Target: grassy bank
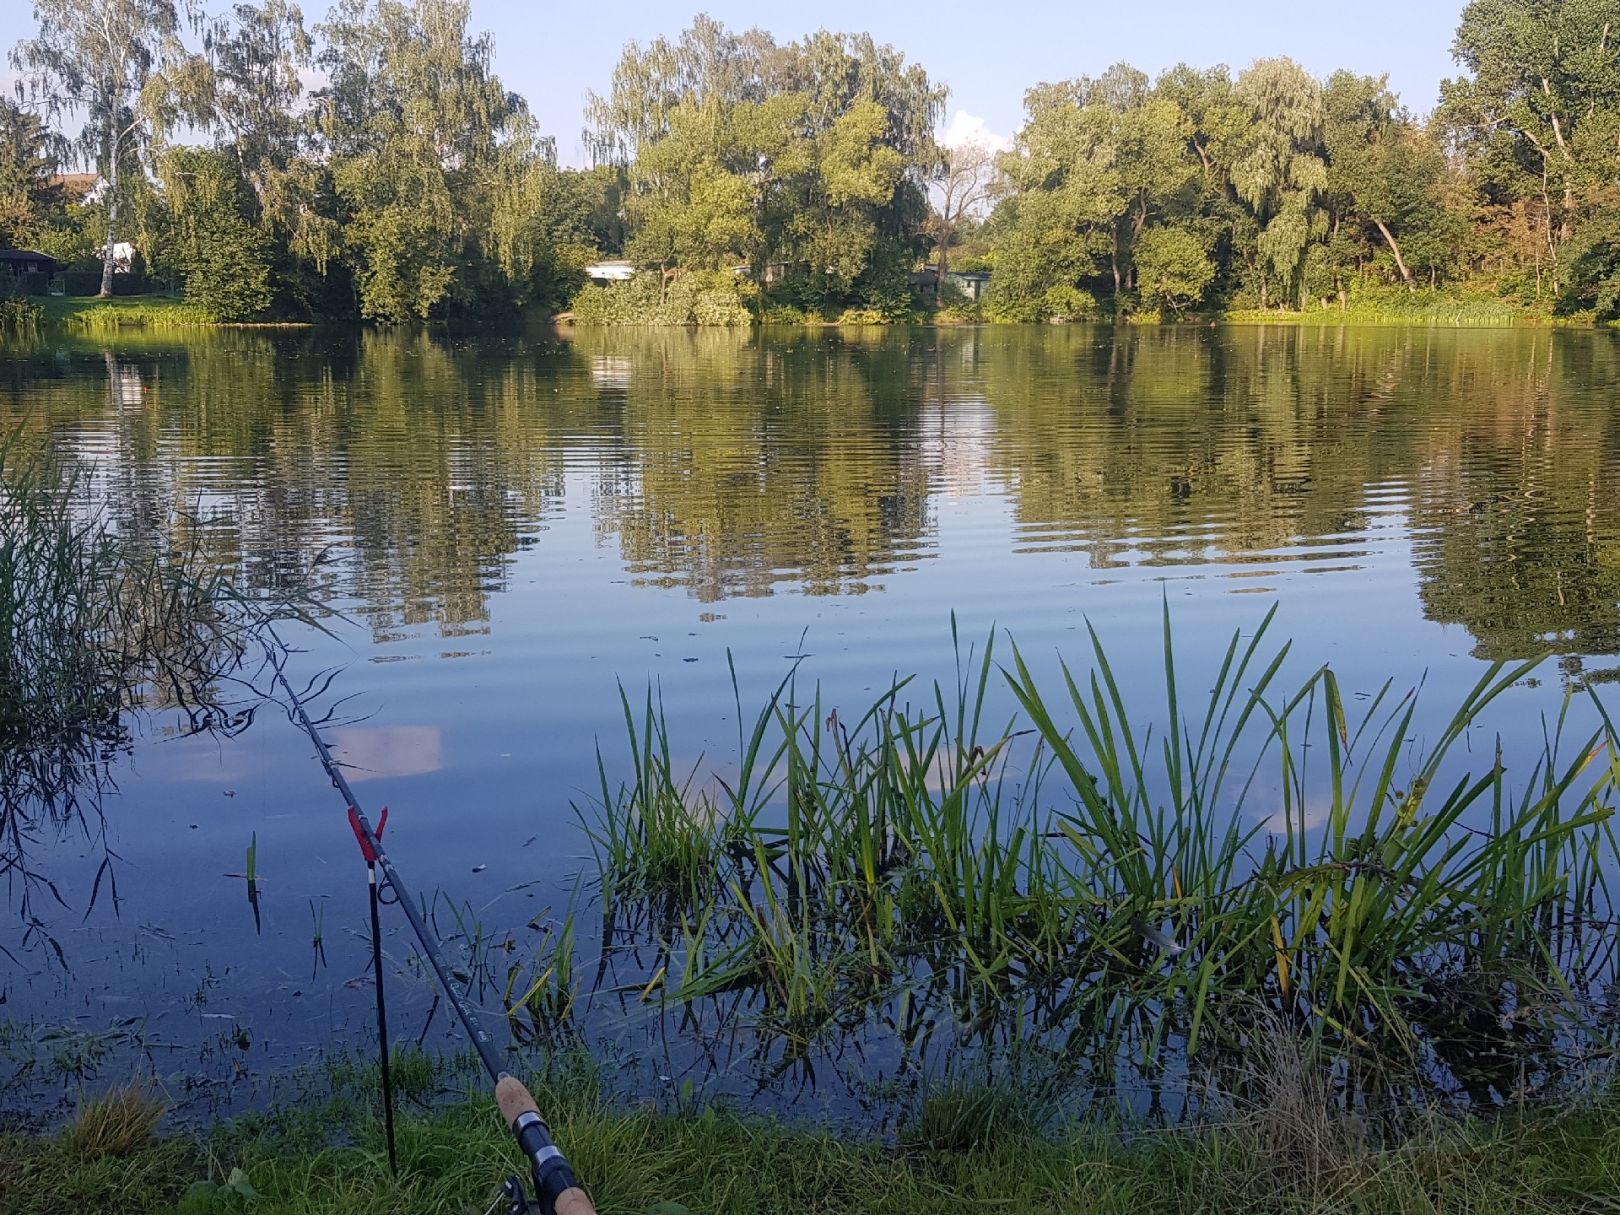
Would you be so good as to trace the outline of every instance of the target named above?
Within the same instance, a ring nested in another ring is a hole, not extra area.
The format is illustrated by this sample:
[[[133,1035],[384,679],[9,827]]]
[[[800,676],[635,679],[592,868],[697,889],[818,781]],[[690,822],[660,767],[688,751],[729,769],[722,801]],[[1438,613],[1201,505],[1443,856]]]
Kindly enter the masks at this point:
[[[1613,1212],[1620,1192],[1620,1100],[1607,1095],[1511,1110],[1488,1119],[1426,1123],[1388,1146],[1374,1146],[1350,1123],[1326,1116],[1295,1091],[1198,1129],[1124,1131],[1116,1127],[1071,1127],[1044,1135],[983,1115],[987,1107],[958,1092],[932,1117],[919,1117],[894,1144],[715,1111],[687,1116],[614,1109],[580,1087],[536,1088],[556,1134],[603,1212],[864,1212],[906,1215],[964,1209],[1139,1215],[1201,1212],[1390,1213]],[[399,1126],[400,1176],[389,1177],[380,1128],[357,1086],[344,1093],[228,1124],[203,1135],[149,1133],[161,1106],[122,1097],[85,1106],[74,1123],[47,1137],[0,1133],[0,1208],[13,1215],[84,1211],[337,1215],[485,1211],[519,1158],[490,1101],[473,1095],[407,1114]]]
[[[1344,306],[1312,307],[1298,312],[1266,309],[1231,310],[1219,319],[1231,324],[1355,325],[1404,325],[1489,328],[1523,326],[1592,327],[1595,323],[1590,315],[1557,316],[1544,309],[1525,307],[1491,295],[1462,295],[1426,290],[1407,292],[1399,289],[1369,292],[1350,297]]]
[[[179,298],[155,295],[91,297],[46,297],[39,301],[44,307],[45,323],[81,333],[111,333],[128,328],[177,328],[212,324],[211,320],[204,310]]]

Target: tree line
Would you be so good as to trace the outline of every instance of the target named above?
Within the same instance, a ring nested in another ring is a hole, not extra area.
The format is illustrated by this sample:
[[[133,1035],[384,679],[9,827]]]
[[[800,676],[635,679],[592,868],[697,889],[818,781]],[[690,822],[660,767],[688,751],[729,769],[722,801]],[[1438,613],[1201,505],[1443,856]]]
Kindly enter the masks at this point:
[[[1024,122],[1008,151],[939,142],[948,91],[923,68],[867,35],[820,32],[789,44],[700,17],[678,37],[627,46],[602,93],[586,99],[587,169],[564,168],[525,102],[494,74],[491,36],[471,33],[468,0],[342,0],[312,29],[290,0],[239,3],[211,16],[167,0],[36,0],[37,31],[10,51],[23,83],[0,107],[0,243],[43,250],[70,267],[99,267],[101,292],[116,290],[115,249],[132,245],[150,275],[182,284],[187,297],[222,319],[360,317],[384,322],[573,307],[581,320],[728,323],[765,319],[903,320],[923,307],[1013,321],[1332,307],[1440,293],[1595,319],[1620,318],[1620,0],[1473,0],[1463,12],[1453,48],[1460,70],[1429,117],[1414,116],[1381,78],[1340,71],[1321,81],[1288,59],[1261,59],[1240,70],[1178,66],[1154,78],[1128,65],[1027,91]],[[584,268],[601,258],[625,258],[640,271],[629,283],[587,287]],[[951,287],[950,269],[992,273],[984,299],[970,302]],[[93,189],[73,188],[61,170],[82,165],[98,176]]]

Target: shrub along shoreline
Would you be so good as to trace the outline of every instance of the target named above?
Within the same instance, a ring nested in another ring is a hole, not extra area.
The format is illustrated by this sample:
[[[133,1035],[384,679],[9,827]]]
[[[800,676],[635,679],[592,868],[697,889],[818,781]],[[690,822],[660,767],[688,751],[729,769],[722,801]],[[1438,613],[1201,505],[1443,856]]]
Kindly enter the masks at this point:
[[[631,289],[631,284],[586,288],[570,311],[543,316],[546,321],[582,328],[827,328],[918,325],[937,326],[1029,324],[986,316],[976,309],[957,305],[891,314],[869,309],[847,309],[832,316],[782,305],[759,307],[752,294],[740,294],[712,280],[719,276],[689,275],[677,280],[663,300],[655,287]],[[1614,328],[1616,323],[1584,317],[1556,317],[1494,301],[1424,292],[1405,300],[1387,297],[1301,311],[1251,309],[1169,316],[1147,311],[1126,316],[1089,315],[1039,324],[1083,323],[1108,325],[1183,326],[1231,325],[1348,326],[1394,325],[1496,328]],[[221,321],[179,296],[137,296],[24,298],[31,321],[12,325],[0,317],[0,332],[24,336],[49,329],[99,336],[130,330],[311,328],[317,321]]]

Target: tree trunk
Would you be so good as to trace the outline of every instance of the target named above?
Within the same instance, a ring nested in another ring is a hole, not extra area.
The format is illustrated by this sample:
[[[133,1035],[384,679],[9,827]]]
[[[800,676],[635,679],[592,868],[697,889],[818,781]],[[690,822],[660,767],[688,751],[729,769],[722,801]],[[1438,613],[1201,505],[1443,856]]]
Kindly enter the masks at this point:
[[[947,219],[941,226],[938,248],[938,262],[936,274],[936,298],[943,287],[948,269],[948,252],[952,230],[950,223]]]
[[[1412,275],[1403,258],[1398,242],[1386,224],[1380,219],[1374,219],[1375,224],[1389,246],[1403,280],[1409,291],[1415,291],[1415,286]]]
[[[102,279],[99,296],[104,299],[112,296],[115,261],[114,247],[116,240],[119,215],[119,137],[115,131],[109,131],[110,156],[109,161],[107,221],[106,242],[103,250]]]
[[[1120,296],[1122,278],[1119,260],[1119,239],[1117,227],[1113,227],[1111,231],[1111,264],[1114,286],[1114,292],[1116,299]]]

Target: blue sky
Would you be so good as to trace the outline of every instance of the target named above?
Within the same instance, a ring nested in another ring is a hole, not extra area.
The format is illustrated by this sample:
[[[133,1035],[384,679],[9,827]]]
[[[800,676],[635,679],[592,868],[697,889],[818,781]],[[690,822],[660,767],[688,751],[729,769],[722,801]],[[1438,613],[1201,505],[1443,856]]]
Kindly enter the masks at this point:
[[[625,42],[678,33],[701,10],[737,29],[759,24],[785,42],[820,27],[866,31],[897,47],[951,87],[950,110],[982,119],[990,134],[1010,136],[1020,124],[1023,91],[1033,83],[1096,73],[1123,59],[1153,74],[1182,60],[1201,67],[1223,62],[1237,69],[1257,57],[1288,54],[1320,76],[1341,66],[1372,75],[1386,72],[1408,106],[1421,113],[1433,108],[1441,79],[1456,72],[1449,52],[1464,0],[1367,0],[1332,6],[1309,0],[1109,0],[977,0],[972,4],[949,0],[830,0],[794,5],[714,0],[691,7],[654,0],[546,0],[472,0],[473,26],[494,33],[498,69],[506,84],[525,95],[566,163],[579,163],[583,104],[588,89],[604,89]],[[0,0],[0,40],[7,44],[31,31],[31,0]],[[324,15],[327,0],[304,0],[305,17],[312,25]],[[0,82],[9,86],[10,73],[0,70]]]

